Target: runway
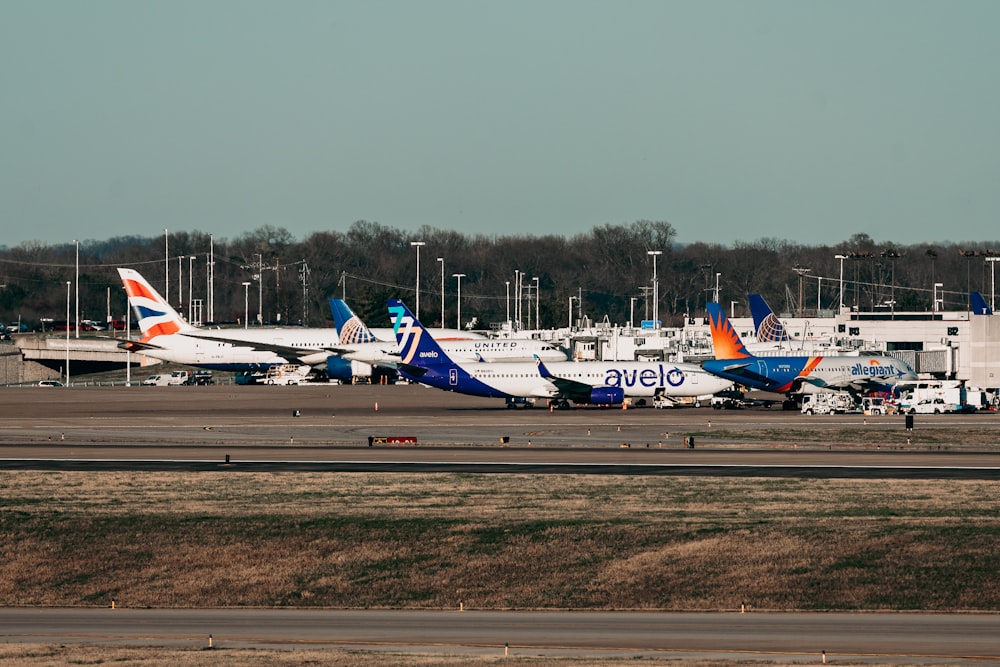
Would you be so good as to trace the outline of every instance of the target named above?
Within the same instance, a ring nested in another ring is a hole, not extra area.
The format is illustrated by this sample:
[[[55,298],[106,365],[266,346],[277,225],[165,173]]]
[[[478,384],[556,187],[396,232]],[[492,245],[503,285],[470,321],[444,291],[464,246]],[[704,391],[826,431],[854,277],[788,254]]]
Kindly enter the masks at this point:
[[[825,652],[827,661],[922,664],[995,664],[1000,658],[1000,616],[991,614],[962,615],[928,614],[689,613],[435,610],[363,610],[227,609],[195,610],[123,609],[0,609],[3,642],[45,642],[207,647],[210,634],[213,647],[332,647],[502,656],[596,656],[801,661],[819,662]]]
[[[937,479],[1000,479],[1000,420],[993,414],[921,416],[913,433],[904,430],[902,417],[811,417],[779,411],[656,410],[652,409],[506,410],[499,401],[457,396],[420,387],[200,387],[61,389],[0,389],[0,470],[295,472],[449,472],[484,473]],[[35,641],[200,646],[212,635],[216,646],[350,647],[502,655],[597,655],[742,660],[816,661],[824,650],[831,661],[921,664],[996,664],[1000,657],[1000,616],[992,614],[684,613],[523,611],[227,609],[13,609],[0,609],[3,642]],[[407,436],[415,444],[367,444],[369,436]]]

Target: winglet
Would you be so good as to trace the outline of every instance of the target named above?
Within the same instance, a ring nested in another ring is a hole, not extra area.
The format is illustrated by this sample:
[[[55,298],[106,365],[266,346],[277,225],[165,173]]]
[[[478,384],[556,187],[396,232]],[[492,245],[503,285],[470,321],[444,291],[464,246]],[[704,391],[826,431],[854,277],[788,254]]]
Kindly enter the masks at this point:
[[[716,360],[725,360],[751,358],[752,356],[745,347],[742,341],[718,303],[708,302],[707,307],[714,354]]]
[[[533,355],[538,370],[541,377],[548,379],[549,378],[554,377],[537,354]]]
[[[147,341],[157,336],[196,331],[195,327],[184,321],[180,316],[143,277],[138,271],[126,268],[117,268],[128,297],[129,303],[136,315],[138,325],[143,335],[142,341]]]

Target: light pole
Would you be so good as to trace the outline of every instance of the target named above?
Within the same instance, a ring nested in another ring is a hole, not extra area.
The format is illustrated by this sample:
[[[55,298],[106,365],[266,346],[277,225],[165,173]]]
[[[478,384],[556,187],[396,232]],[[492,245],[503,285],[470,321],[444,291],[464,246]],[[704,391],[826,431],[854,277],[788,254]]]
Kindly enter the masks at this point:
[[[461,280],[467,274],[461,273],[457,273],[452,275],[457,279],[457,328],[461,330]]]
[[[437,260],[441,266],[441,314],[440,318],[441,326],[445,327],[445,272],[444,257],[438,257]]]
[[[720,300],[719,281],[721,274],[722,273],[716,272],[715,277],[716,277],[716,281],[714,293],[714,301],[719,304]]]
[[[188,315],[188,321],[191,322],[193,318],[192,299],[193,301],[193,263],[196,258],[196,256],[189,256],[189,282]]]
[[[66,387],[69,387],[70,369],[70,326],[69,322],[70,312],[70,290],[71,282],[67,280],[66,285],[67,289],[66,296],[66,336],[65,375]]]
[[[819,312],[821,309],[821,290],[822,276],[817,276],[818,280],[817,293],[817,317],[819,316]]]
[[[991,293],[990,306],[991,310],[995,309],[995,262],[1000,261],[1000,257],[996,256],[989,256],[984,259],[990,263],[991,271]]]
[[[539,277],[535,276],[533,280],[535,284],[535,299],[536,303],[535,308],[535,329],[538,330],[540,329],[539,318]]]
[[[244,328],[247,329],[248,327],[248,290],[251,283],[249,281],[241,282],[245,289],[245,305],[244,324]]]
[[[932,312],[938,312],[938,295],[937,297],[938,288],[943,288],[943,283],[934,283],[933,288],[933,305]],[[943,300],[943,289],[942,291],[942,302]]]
[[[804,304],[803,303],[803,276],[812,269],[797,264],[792,269],[799,275],[799,290],[798,311],[798,315],[801,319]]]
[[[80,329],[79,316],[79,240],[74,240],[76,247],[75,274],[74,282],[75,284],[75,338],[79,338]]]
[[[509,329],[511,327],[510,306],[510,281],[505,281],[506,291],[506,321]]]
[[[131,321],[131,306],[128,299],[127,291],[126,294],[126,349],[126,386],[131,387],[131,339],[130,335]]]
[[[420,282],[419,278],[420,274],[420,247],[425,245],[427,243],[420,241],[411,241],[410,245],[416,248],[416,271],[415,294],[415,314],[418,321],[420,320]]]
[[[520,269],[515,269],[515,276],[516,280],[515,289],[515,319],[517,319],[517,330],[521,331],[521,291],[522,275]]]
[[[657,257],[663,253],[659,250],[650,250],[646,253],[653,257],[653,324],[654,328],[659,328],[658,305],[658,288],[657,265]]]
[[[838,259],[840,263],[839,288],[839,312],[843,310],[844,305],[843,300],[844,293],[843,278],[843,268],[844,266],[843,261],[849,257],[846,255],[840,254],[836,254],[834,259]]]

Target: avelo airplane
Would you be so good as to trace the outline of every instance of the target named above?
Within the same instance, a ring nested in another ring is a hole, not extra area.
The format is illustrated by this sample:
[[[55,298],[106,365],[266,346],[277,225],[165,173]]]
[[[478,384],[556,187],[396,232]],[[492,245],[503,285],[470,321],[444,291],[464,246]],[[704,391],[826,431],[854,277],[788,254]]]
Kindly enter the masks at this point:
[[[917,374],[902,360],[883,354],[861,354],[857,356],[754,356],[747,349],[718,303],[710,302],[707,306],[715,360],[702,362],[702,367],[713,374],[753,389],[788,394],[802,394],[804,385],[847,390],[854,392],[891,390],[897,383],[917,380]]]
[[[547,398],[552,406],[567,407],[570,401],[580,404],[619,405],[628,397],[653,397],[659,395],[689,397],[713,394],[731,387],[732,383],[706,372],[696,365],[659,362],[578,362],[566,361],[547,364],[539,360],[534,362],[479,362],[463,363],[452,360],[441,346],[431,338],[405,305],[399,300],[391,299],[387,303],[400,351],[400,360],[396,369],[409,380],[448,391],[471,395],[506,399],[508,406],[513,406],[523,399]]]

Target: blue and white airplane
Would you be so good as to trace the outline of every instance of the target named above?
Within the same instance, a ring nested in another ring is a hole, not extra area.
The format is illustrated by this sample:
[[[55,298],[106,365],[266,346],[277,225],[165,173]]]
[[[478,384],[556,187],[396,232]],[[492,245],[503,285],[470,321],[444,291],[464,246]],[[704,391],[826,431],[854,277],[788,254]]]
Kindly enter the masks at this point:
[[[803,393],[805,384],[823,388],[842,389],[854,392],[871,391],[891,391],[896,383],[916,381],[917,375],[910,366],[900,359],[880,354],[862,354],[858,356],[776,356],[758,357],[749,352],[718,303],[709,302],[708,312],[715,359],[702,362],[702,367],[711,373],[749,388],[790,395]]]
[[[392,298],[387,303],[400,351],[399,372],[409,380],[444,390],[471,395],[506,399],[509,407],[527,399],[548,399],[551,406],[568,407],[570,401],[579,404],[621,405],[626,398],[663,396],[692,397],[708,395],[730,388],[732,383],[706,372],[696,365],[655,362],[543,362],[455,362],[432,338],[401,301]]]

